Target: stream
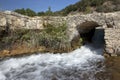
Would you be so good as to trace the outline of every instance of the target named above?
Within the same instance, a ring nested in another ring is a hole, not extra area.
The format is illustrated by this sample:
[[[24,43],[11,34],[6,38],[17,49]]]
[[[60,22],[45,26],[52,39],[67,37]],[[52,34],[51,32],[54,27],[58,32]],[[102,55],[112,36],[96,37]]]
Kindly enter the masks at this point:
[[[104,78],[102,74],[105,72],[105,67],[104,62],[105,60],[103,56],[102,57],[103,51],[103,47],[101,43],[102,42],[103,44],[103,35],[100,30],[96,30],[94,37],[93,36],[94,42],[91,44],[87,44],[71,52],[67,53],[57,54],[49,53],[39,54],[35,54],[28,56],[17,58],[11,58],[4,60],[0,62],[0,80],[110,80],[105,77],[105,79],[102,78]]]
[[[0,62],[0,80],[97,80],[96,74],[100,72],[104,71],[104,65],[103,67],[104,57],[100,55],[102,52],[102,48],[98,49],[95,49],[87,45],[86,46],[82,46],[81,48],[75,50],[75,51],[68,53],[58,54],[54,54],[50,53],[42,54],[33,55],[25,57],[19,58],[11,58]]]

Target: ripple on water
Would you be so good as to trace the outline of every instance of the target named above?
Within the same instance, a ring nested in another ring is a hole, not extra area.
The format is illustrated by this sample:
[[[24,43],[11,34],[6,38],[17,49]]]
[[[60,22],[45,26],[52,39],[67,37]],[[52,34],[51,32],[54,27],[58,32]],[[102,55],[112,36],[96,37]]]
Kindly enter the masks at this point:
[[[74,51],[66,54],[67,53],[59,54],[54,54],[50,53],[44,54],[33,55],[25,57],[19,58],[13,58],[0,62],[0,80],[97,80],[96,76],[95,75],[100,72],[102,72],[104,68],[103,64],[104,60],[103,56],[102,56],[96,53],[100,52],[102,53],[102,49],[96,49],[96,50],[89,48],[91,47],[82,46],[81,48]]]

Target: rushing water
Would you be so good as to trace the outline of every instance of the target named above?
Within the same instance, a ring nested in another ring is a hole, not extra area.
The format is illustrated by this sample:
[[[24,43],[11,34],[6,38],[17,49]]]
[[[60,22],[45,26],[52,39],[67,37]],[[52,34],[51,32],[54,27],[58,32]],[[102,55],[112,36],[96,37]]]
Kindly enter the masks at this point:
[[[49,53],[43,54],[33,55],[21,58],[11,58],[7,60],[0,62],[0,80],[96,80],[96,76],[95,75],[99,72],[103,70],[103,66],[100,67],[104,59],[103,56],[102,56],[98,54],[102,53],[102,49],[101,48],[99,49],[90,48],[89,46],[82,46],[81,48],[69,53],[57,54],[53,54]]]
[[[89,45],[91,44],[80,47],[82,48],[77,49],[74,51],[69,53],[57,54],[48,53],[42,54],[33,55],[19,58],[11,58],[0,62],[0,80],[105,80],[100,78],[103,78],[101,77],[98,79],[99,76],[96,76],[97,74],[102,72],[103,70],[104,72],[104,67],[103,62],[104,64],[104,58],[101,54],[103,53],[103,48],[102,50],[101,46],[97,47],[95,47],[99,45]],[[99,43],[100,45],[102,41],[103,41],[101,37],[100,39],[101,33],[102,32],[96,30],[94,37],[95,40],[96,38],[98,42],[94,42],[95,44]],[[97,36],[96,34],[97,32]]]

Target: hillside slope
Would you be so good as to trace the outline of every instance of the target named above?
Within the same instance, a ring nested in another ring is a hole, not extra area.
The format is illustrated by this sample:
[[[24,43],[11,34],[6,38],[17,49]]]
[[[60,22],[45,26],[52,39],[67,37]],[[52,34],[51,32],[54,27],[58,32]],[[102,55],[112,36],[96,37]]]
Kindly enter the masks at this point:
[[[57,12],[63,15],[66,15],[72,13],[78,12],[85,13],[90,13],[95,11],[98,12],[110,12],[119,11],[120,9],[120,0],[80,0],[80,1],[72,5],[70,5],[60,11]]]

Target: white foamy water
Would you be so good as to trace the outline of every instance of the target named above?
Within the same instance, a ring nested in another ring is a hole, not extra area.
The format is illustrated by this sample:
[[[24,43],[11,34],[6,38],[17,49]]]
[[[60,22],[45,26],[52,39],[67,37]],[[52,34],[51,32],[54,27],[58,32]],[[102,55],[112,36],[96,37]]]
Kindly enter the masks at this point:
[[[69,53],[58,54],[54,54],[50,53],[44,54],[33,55],[25,57],[19,58],[11,58],[0,62],[0,80],[96,80],[95,74],[103,70],[103,67],[100,67],[100,65],[103,61],[104,60],[103,56],[102,56],[98,54],[102,53],[102,49],[93,49],[86,46],[81,47],[81,48]],[[99,64],[97,63],[102,62]]]

